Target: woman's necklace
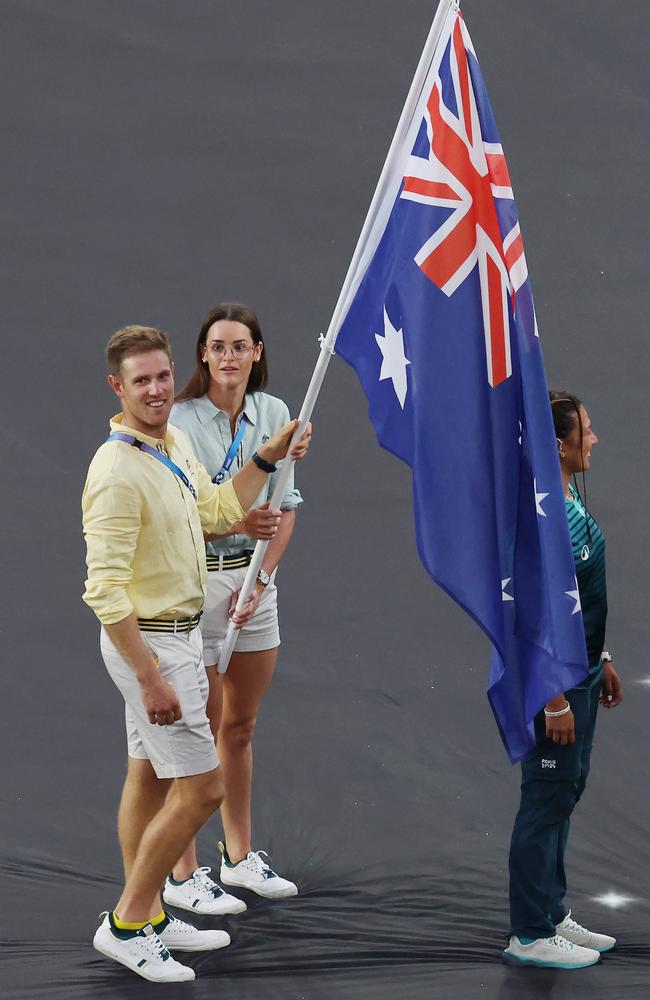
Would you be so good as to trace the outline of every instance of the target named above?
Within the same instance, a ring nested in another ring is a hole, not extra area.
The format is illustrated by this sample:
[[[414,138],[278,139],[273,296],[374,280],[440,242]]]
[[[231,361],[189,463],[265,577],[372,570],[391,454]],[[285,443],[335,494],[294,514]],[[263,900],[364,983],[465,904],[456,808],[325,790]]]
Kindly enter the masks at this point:
[[[584,506],[581,502],[578,497],[575,493],[573,487],[570,484],[569,487],[570,494],[565,498],[571,501],[581,516],[586,519],[586,510]]]

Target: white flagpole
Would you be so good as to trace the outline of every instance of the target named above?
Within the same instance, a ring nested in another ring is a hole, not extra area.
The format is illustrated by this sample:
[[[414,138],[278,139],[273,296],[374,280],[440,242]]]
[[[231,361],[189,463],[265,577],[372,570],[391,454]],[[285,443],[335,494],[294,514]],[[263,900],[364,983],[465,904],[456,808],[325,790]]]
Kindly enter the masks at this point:
[[[332,315],[326,336],[320,338],[320,354],[310,381],[298,418],[298,425],[292,439],[292,445],[300,439],[310,419],[332,355],[338,332],[365,270],[361,268],[362,260],[367,266],[369,251],[373,254],[386,221],[379,210],[386,205],[385,193],[394,177],[395,164],[410,128],[449,13],[459,9],[459,0],[439,0],[439,4],[394,135],[360,235]],[[258,540],[237,601],[236,610],[242,611],[253,588],[269,543],[265,540]],[[218,672],[225,674],[240,631],[230,622],[218,661]],[[271,508],[279,509],[294,462],[288,455],[284,462],[270,501]]]

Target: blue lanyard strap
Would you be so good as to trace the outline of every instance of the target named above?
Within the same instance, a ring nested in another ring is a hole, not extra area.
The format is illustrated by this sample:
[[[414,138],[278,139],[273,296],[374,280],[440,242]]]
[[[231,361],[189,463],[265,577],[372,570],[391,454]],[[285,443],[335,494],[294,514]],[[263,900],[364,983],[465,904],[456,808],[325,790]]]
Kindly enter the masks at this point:
[[[217,474],[213,477],[212,482],[218,485],[222,483],[226,474],[230,469],[233,461],[242,443],[248,421],[246,414],[242,412],[237,432],[232,441],[221,468]]]
[[[106,440],[109,441],[119,440],[124,442],[151,456],[162,463],[176,475],[191,493],[195,500],[197,497],[196,490],[185,473],[168,457],[161,452],[144,442],[138,439],[134,436],[121,433],[115,432],[110,434]]]

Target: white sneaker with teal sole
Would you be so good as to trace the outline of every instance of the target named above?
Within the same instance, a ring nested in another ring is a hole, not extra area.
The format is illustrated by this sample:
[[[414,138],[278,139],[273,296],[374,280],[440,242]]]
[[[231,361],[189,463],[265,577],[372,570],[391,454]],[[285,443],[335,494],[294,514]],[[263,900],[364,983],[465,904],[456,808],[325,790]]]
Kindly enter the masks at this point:
[[[159,937],[165,947],[171,950],[198,951],[215,950],[228,946],[231,940],[229,934],[222,930],[200,930],[170,914],[166,914],[169,921],[162,931],[157,932]]]
[[[236,886],[248,889],[266,898],[273,899],[287,898],[298,894],[298,888],[294,883],[278,875],[260,855],[266,855],[265,851],[249,852],[246,858],[237,863],[231,862],[224,844],[220,842],[218,846],[223,856],[220,872],[220,878],[223,883],[229,886]]]
[[[590,931],[576,922],[570,912],[556,928],[557,933],[576,945],[595,950],[601,953],[606,952],[614,948],[617,940],[611,936]]]
[[[106,957],[113,959],[145,979],[153,982],[162,983],[195,980],[194,970],[174,960],[158,935],[150,924],[128,936],[117,936],[112,929],[108,913],[96,932],[93,941],[94,948]]]
[[[190,878],[179,883],[170,877],[166,878],[163,894],[163,899],[166,904],[203,914],[214,915],[223,915],[240,913],[247,909],[246,903],[242,900],[225,892],[220,886],[208,876],[211,870],[208,866],[197,869]]]
[[[508,947],[503,953],[504,960],[510,964],[519,965],[530,965],[540,967],[570,970],[585,968],[595,964],[601,959],[598,951],[578,946],[559,935],[548,938],[540,938],[533,941],[529,944],[523,944],[517,936],[512,936]]]

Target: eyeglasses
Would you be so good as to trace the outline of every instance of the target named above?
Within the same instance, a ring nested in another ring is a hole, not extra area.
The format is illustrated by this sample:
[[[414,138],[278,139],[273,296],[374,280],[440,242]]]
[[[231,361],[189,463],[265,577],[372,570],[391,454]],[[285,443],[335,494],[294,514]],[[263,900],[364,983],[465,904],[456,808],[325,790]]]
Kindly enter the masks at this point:
[[[209,346],[209,350],[215,357],[220,359],[224,357],[229,349],[235,359],[243,359],[253,350],[256,345],[245,342],[240,342],[230,345],[226,345],[217,341],[213,341]]]

